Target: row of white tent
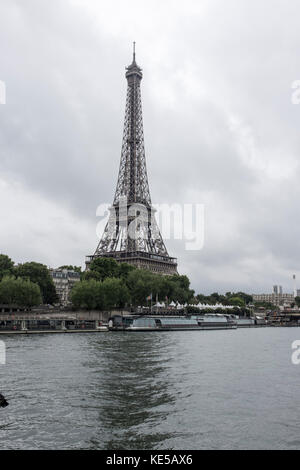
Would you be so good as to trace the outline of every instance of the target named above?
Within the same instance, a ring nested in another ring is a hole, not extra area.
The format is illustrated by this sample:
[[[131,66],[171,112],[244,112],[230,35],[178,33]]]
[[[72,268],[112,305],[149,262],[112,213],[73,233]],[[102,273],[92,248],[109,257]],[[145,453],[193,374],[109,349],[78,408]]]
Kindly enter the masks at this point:
[[[183,305],[179,304],[178,302],[176,303],[172,301],[168,306],[179,310],[185,308],[189,306],[192,307],[196,307],[200,309],[200,310],[209,309],[214,309],[212,310],[220,309],[224,309],[222,310],[229,309],[233,309],[234,307],[235,306],[218,304],[213,305],[205,304],[198,303],[197,305],[189,305],[186,303]],[[165,303],[163,302],[158,302],[152,307],[155,308],[165,308],[167,307]]]

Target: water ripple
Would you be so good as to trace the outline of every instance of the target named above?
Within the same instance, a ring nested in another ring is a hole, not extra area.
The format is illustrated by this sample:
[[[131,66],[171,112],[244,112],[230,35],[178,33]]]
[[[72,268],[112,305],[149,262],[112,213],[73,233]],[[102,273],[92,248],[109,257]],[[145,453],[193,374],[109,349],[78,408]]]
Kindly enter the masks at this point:
[[[7,337],[7,365],[0,368],[0,389],[9,400],[10,406],[0,411],[0,449],[229,449],[285,449],[299,448],[300,414],[300,398],[298,393],[300,382],[300,369],[290,364],[291,344],[296,338],[298,329],[270,329],[204,332],[136,333],[112,333]]]

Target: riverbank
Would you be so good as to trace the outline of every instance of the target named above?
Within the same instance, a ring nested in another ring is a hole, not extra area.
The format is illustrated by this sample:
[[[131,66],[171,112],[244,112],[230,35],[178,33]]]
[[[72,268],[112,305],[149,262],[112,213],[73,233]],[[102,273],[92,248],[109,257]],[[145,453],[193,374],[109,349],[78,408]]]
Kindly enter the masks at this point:
[[[102,329],[74,329],[58,330],[60,329],[54,330],[0,330],[0,336],[3,335],[21,335],[42,334],[59,334],[80,333],[99,333],[108,331],[107,327]]]
[[[0,313],[0,335],[14,335],[19,334],[23,335],[34,334],[39,334],[86,333],[90,332],[93,333],[107,331],[108,320],[113,317],[121,319],[132,316],[129,312],[124,310],[104,311],[48,311],[44,313],[32,312],[22,312]],[[289,327],[293,327],[300,326],[300,324],[293,319],[293,321],[284,321],[281,317],[266,320],[262,317],[249,318],[245,317],[233,317],[231,321],[236,322],[236,328],[247,328],[276,327],[280,326]],[[189,318],[181,314],[175,315],[170,312],[163,314],[152,314],[151,317],[158,318],[162,317],[169,319],[176,317],[180,317]],[[219,321],[222,315],[214,315]],[[132,315],[138,319],[140,315]],[[146,315],[147,319],[151,316]]]
[[[85,333],[100,333],[107,332],[110,330],[105,326],[99,328],[89,329],[91,328],[73,329],[60,329],[26,330],[0,330],[0,336],[9,335],[26,335],[49,334],[67,334],[78,333],[76,334]],[[271,325],[249,325],[237,326],[236,330],[237,329],[251,329],[274,328],[299,328],[300,325],[290,325],[286,324],[282,325],[276,324],[278,325],[269,324]],[[188,329],[176,330],[181,332],[188,331],[208,331],[223,330],[227,328],[212,328],[210,329],[206,328],[200,329]],[[173,330],[155,330],[155,332],[169,332]],[[141,330],[140,332],[145,332],[145,330]],[[150,330],[148,333],[154,332]]]

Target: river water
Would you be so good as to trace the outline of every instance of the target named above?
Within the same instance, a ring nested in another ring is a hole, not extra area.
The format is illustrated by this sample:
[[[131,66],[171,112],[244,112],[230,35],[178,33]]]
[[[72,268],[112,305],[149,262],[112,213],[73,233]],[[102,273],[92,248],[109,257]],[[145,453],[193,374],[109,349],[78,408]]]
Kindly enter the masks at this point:
[[[128,333],[93,333],[2,336],[6,344],[7,365],[0,367],[0,390],[9,400],[11,406],[0,410],[0,449],[231,449],[300,449],[300,366],[291,364],[292,342],[300,338],[300,328],[261,328],[226,331],[211,331]]]

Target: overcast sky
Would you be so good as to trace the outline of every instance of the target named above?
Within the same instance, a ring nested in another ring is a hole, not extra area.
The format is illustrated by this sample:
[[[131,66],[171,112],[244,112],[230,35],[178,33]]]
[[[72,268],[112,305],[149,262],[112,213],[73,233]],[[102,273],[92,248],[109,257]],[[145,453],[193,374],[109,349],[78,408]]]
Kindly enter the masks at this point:
[[[16,262],[39,261],[53,267],[65,264],[84,265],[85,255],[92,254],[96,247],[97,205],[113,200],[119,164],[126,93],[125,66],[131,62],[133,40],[137,42],[137,62],[143,69],[142,91],[146,155],[151,194],[153,203],[201,203],[205,205],[205,244],[201,251],[187,252],[183,241],[166,241],[169,254],[178,257],[178,271],[189,276],[196,292],[228,291],[269,292],[274,284],[282,284],[285,291],[292,292],[292,274],[296,273],[300,282],[300,221],[299,216],[300,182],[300,105],[291,104],[292,83],[300,78],[300,0],[166,0],[162,1],[42,0],[0,0],[0,79],[6,83],[6,104],[0,106],[0,252],[8,254]]]

